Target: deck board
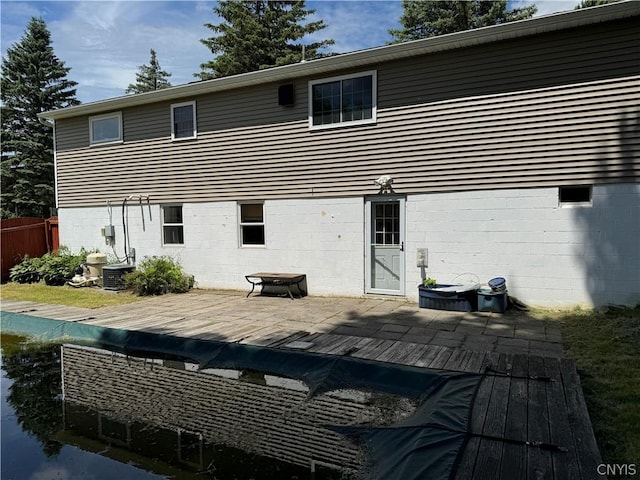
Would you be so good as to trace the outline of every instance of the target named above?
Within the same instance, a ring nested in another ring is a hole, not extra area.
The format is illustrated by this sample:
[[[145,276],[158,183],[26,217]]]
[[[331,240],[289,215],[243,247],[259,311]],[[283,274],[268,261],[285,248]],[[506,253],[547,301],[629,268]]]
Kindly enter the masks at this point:
[[[470,416],[470,435],[461,456],[454,478],[459,480],[478,479],[550,479],[554,480],[603,478],[596,472],[601,459],[591,425],[578,374],[571,360],[531,355],[476,351],[424,343],[396,340],[365,334],[353,335],[337,333],[338,317],[351,318],[340,310],[341,301],[332,300],[322,307],[328,314],[324,322],[314,323],[308,319],[302,306],[286,304],[287,310],[284,314],[269,313],[268,321],[256,321],[256,302],[240,303],[225,295],[196,295],[191,297],[187,309],[181,297],[162,298],[132,306],[126,305],[95,310],[42,305],[29,302],[10,302],[6,311],[59,319],[77,323],[211,340],[235,341],[272,348],[288,348],[287,344],[297,340],[313,344],[305,351],[403,364],[426,368],[471,372],[483,374]],[[525,445],[525,441],[541,441],[567,450],[542,449]],[[375,329],[360,326],[359,333]],[[374,318],[370,325],[382,322]],[[386,303],[380,311],[390,308]],[[550,382],[540,377],[551,377]]]
[[[560,365],[564,394],[567,404],[567,418],[572,430],[576,454],[579,459],[580,478],[587,479],[600,479],[605,477],[598,474],[597,468],[602,462],[593,432],[585,401],[583,396],[579,377],[572,361],[565,359],[560,359]]]
[[[511,377],[504,434],[507,439],[522,440],[527,440],[527,408],[528,386],[528,358],[523,355],[514,355],[511,372],[514,378]],[[499,478],[506,480],[527,478],[527,449],[525,445],[505,442],[502,451],[502,459],[508,459],[508,461],[502,460]]]
[[[549,412],[550,439],[551,443],[568,450],[565,452],[553,452],[553,470],[554,478],[572,480],[577,480],[581,478],[575,446],[571,433],[571,427],[566,412],[568,412],[567,405],[565,399],[560,370],[560,362],[554,358],[544,358],[545,373],[553,380],[547,385],[547,404]]]
[[[550,443],[549,424],[549,414],[546,401],[546,392],[547,382],[531,378],[528,382],[528,413],[527,418],[528,440],[532,442],[539,442]],[[527,464],[528,478],[534,480],[537,478],[552,478],[553,468],[551,451],[540,448],[528,448],[527,457]],[[529,376],[543,375],[545,371],[542,357],[529,357]]]
[[[506,419],[505,413],[508,405],[508,396],[511,380],[510,376],[494,375],[492,385],[486,409],[486,416],[481,430],[472,430],[473,433],[479,433],[487,437],[504,438]],[[473,478],[488,480],[498,478],[502,457],[503,442],[484,437],[479,440],[478,453]],[[512,354],[501,354],[498,363],[498,370],[506,372],[510,371],[512,363]]]

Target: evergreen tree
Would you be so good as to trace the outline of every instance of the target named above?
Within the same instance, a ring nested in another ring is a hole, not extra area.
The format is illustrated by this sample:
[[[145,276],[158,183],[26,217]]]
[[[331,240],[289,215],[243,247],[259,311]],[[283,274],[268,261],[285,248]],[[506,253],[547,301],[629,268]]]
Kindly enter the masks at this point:
[[[213,10],[225,21],[218,25],[208,23],[204,25],[219,35],[201,40],[216,56],[214,60],[201,64],[202,71],[194,75],[203,80],[248,72],[271,67],[294,63],[303,60],[303,46],[296,42],[306,35],[320,30],[326,27],[323,21],[319,21],[303,24],[304,19],[316,10],[306,10],[304,0],[292,1],[269,1],[265,0],[251,1],[221,0]],[[305,45],[305,59],[317,57],[320,48],[333,44],[334,40],[324,40]]]
[[[53,128],[38,121],[37,113],[78,104],[73,87],[78,84],[65,78],[70,70],[55,56],[51,43],[50,34],[43,19],[33,17],[29,22],[22,40],[7,49],[6,56],[2,58],[1,99],[2,103],[1,152],[1,213],[3,218],[13,216],[27,216],[46,217],[50,215],[50,208],[55,205],[54,194]]]
[[[608,4],[611,3],[617,3],[623,0],[583,0],[574,8],[577,9],[588,8],[590,7]]]
[[[507,0],[449,0],[445,1],[435,0],[422,1],[410,0],[403,0],[403,14],[400,20],[403,28],[388,31],[395,38],[394,42],[401,42],[415,40],[493,25],[530,18],[534,15],[538,8],[534,5],[516,9],[507,10]]]
[[[169,72],[162,70],[157,60],[155,50],[151,49],[149,54],[151,55],[149,65],[142,65],[138,67],[138,73],[136,73],[136,84],[130,84],[126,90],[126,94],[133,93],[140,93],[152,91],[170,87],[171,85],[167,78],[171,76]]]

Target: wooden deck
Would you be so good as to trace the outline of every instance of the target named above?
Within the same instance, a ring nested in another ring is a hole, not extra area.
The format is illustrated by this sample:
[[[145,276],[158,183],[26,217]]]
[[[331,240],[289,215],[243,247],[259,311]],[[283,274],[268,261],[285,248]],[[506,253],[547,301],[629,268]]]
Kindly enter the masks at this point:
[[[35,308],[27,303],[9,302],[2,310],[123,329],[138,330],[188,337],[233,341],[286,349],[293,342],[307,342],[311,344],[306,351],[354,357],[429,368],[480,373],[484,374],[475,402],[470,423],[471,436],[461,456],[455,478],[460,480],[475,479],[555,479],[559,480],[604,478],[596,472],[601,459],[585,404],[579,377],[571,359],[533,355],[526,353],[500,353],[493,351],[479,351],[391,339],[302,330],[296,331],[267,323],[257,330],[255,324],[234,320],[232,313],[219,308],[213,317],[210,309],[198,304],[192,304],[188,311],[147,303],[143,309],[134,305],[116,310],[92,310],[39,305]]]

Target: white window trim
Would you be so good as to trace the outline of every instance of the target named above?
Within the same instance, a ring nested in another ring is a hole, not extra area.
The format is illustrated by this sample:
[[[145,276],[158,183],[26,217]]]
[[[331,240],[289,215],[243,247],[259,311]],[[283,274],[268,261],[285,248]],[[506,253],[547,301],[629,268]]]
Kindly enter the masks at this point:
[[[308,124],[310,130],[322,130],[327,129],[348,127],[358,125],[368,125],[377,123],[377,70],[367,71],[309,81],[308,86]],[[372,76],[372,118],[363,120],[345,121],[330,124],[318,125],[313,125],[313,86],[315,85],[355,78],[364,77],[367,76]]]
[[[184,206],[181,204],[164,204],[160,206],[161,214],[161,241],[163,247],[183,247],[186,243],[184,221]],[[166,243],[165,241],[164,226],[181,226],[183,231],[183,243]],[[165,207],[180,207],[182,211],[182,216],[183,220],[182,223],[165,223]]]
[[[558,189],[558,206],[561,208],[576,208],[593,207],[593,185],[579,185],[579,187],[589,187],[589,200],[585,201],[561,201],[561,192],[562,188],[572,188],[572,186],[560,187]]]
[[[94,116],[89,117],[89,124],[90,146],[110,144],[119,143],[123,143],[123,131],[122,116],[122,112],[115,112],[112,113]],[[95,121],[104,120],[111,118],[118,118],[118,136],[117,138],[101,140],[94,140],[93,131],[94,133],[93,125]]]
[[[262,249],[266,248],[267,237],[266,232],[266,224],[265,203],[262,201],[243,201],[237,203],[238,235],[238,242],[239,248],[255,248]],[[243,244],[243,240],[242,229],[243,226],[260,226],[260,224],[263,228],[264,236],[264,244],[259,245],[257,244]],[[252,222],[242,223],[242,205],[246,205],[248,204],[262,204],[262,213],[263,221],[259,223],[257,222]]]
[[[197,138],[196,101],[189,101],[173,104],[172,103],[170,107],[171,119],[171,140],[176,141],[191,140]],[[176,138],[174,128],[174,109],[180,107],[189,105],[193,107],[192,111],[193,117],[193,132],[192,136],[186,137],[180,137]]]

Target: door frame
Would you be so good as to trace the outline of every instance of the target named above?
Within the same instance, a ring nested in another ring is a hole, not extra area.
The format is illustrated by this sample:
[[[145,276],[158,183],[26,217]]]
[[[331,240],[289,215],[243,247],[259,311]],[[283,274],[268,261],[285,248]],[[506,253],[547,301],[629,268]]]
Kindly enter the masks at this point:
[[[370,294],[377,294],[399,296],[406,296],[406,290],[406,195],[374,195],[365,197],[365,223],[364,221],[365,231],[364,259],[365,267],[365,293]],[[399,274],[400,280],[399,290],[393,290],[374,288],[372,286],[372,236],[372,203],[392,202],[393,201],[399,201],[400,241],[401,249],[400,270]]]

